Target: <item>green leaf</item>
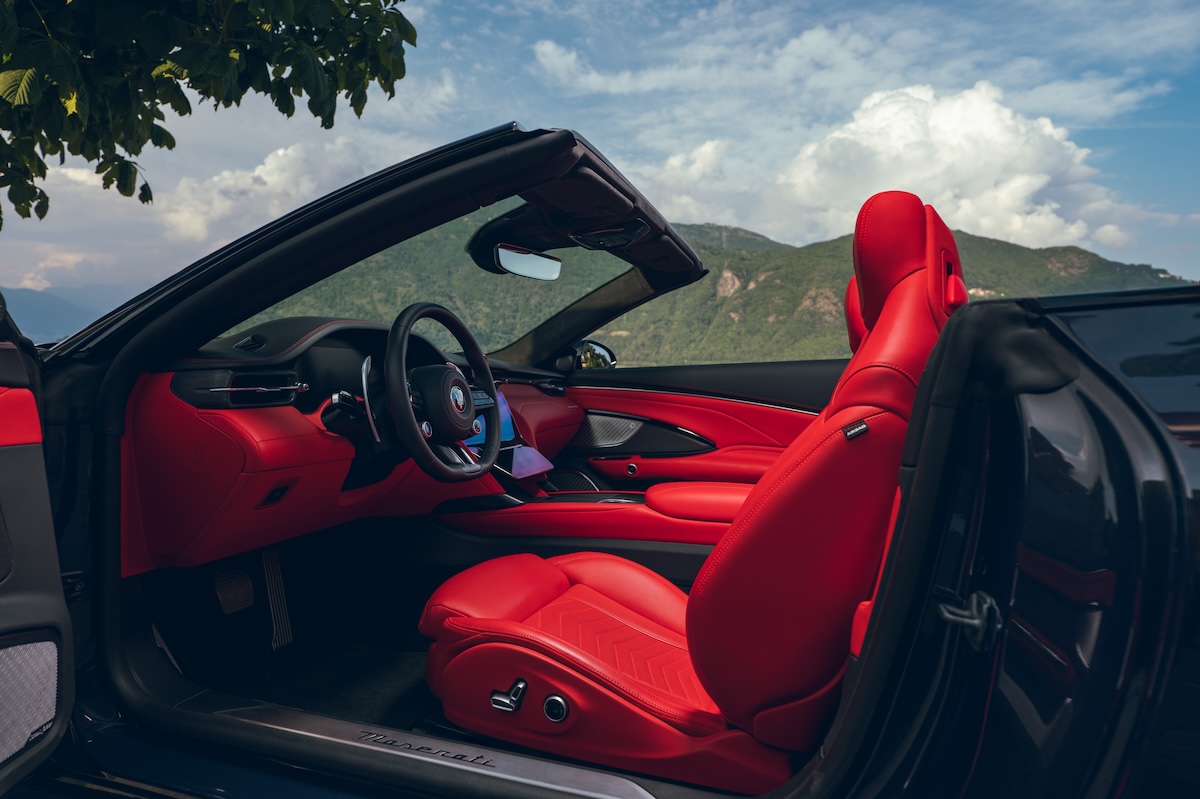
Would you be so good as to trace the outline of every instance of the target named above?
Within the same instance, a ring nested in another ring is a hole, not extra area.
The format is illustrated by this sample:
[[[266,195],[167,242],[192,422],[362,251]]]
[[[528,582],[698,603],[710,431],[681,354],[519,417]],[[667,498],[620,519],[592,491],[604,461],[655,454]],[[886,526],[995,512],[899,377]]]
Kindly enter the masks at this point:
[[[6,197],[18,214],[45,214],[49,201],[36,183],[47,173],[44,159],[69,153],[91,163],[105,186],[149,202],[151,194],[134,159],[146,145],[170,149],[177,143],[162,123],[167,106],[182,117],[192,113],[191,93],[218,107],[239,104],[248,91],[268,95],[281,115],[293,116],[300,96],[324,127],[331,127],[342,100],[357,114],[363,113],[375,82],[391,95],[404,70],[404,45],[416,43],[416,30],[397,9],[398,0],[181,0],[150,3],[128,0],[82,3],[71,0],[0,0],[0,202]]]
[[[186,79],[188,76],[188,69],[175,61],[168,58],[166,61],[154,68],[151,72],[152,77],[164,77],[172,79]]]
[[[81,78],[77,64],[69,49],[56,42],[51,50],[52,56],[47,67],[47,76],[52,83],[58,86],[60,90],[75,91],[81,82]]]
[[[127,160],[122,159],[117,166],[117,176],[116,185],[119,193],[125,196],[133,196],[136,187],[137,169],[135,164]]]
[[[150,141],[154,146],[167,149],[174,149],[176,142],[172,134],[160,125],[155,124],[151,126]]]
[[[143,182],[138,193],[138,201],[144,204],[152,204],[153,200],[152,192],[148,183]]]
[[[286,116],[289,117],[293,116],[295,109],[294,97],[290,88],[284,80],[278,79],[272,83],[271,96],[278,110]]]
[[[202,74],[209,69],[209,61],[213,54],[222,52],[219,47],[209,46],[202,42],[195,42],[173,52],[169,60],[177,64],[189,74],[193,72]]]
[[[158,100],[165,102],[180,116],[190,115],[192,110],[190,102],[178,83],[173,80],[169,81],[159,81],[158,86]]]
[[[134,32],[134,39],[149,59],[157,59],[170,50],[171,44],[171,33],[167,23],[163,16],[158,14],[148,14],[141,19],[141,24]]]
[[[41,98],[43,81],[36,68],[17,69],[0,72],[0,96],[14,106],[25,106],[34,104]]]
[[[48,211],[49,205],[49,199],[45,192],[39,190],[39,196],[34,206],[34,212],[38,219],[44,219]]]
[[[417,32],[414,26],[401,14],[397,11],[396,15],[395,26],[402,40],[413,46],[417,46]]]
[[[301,86],[313,101],[321,101],[326,97],[328,90],[324,68],[319,57],[313,49],[306,44],[301,44],[294,52],[291,72],[288,77],[289,82]]]
[[[330,96],[320,99],[310,97],[307,106],[312,114],[319,119],[323,128],[332,128],[334,123],[334,116],[336,109],[335,97]]]
[[[359,84],[354,87],[350,93],[350,98],[351,106],[356,115],[360,117],[367,101],[367,93],[365,85]]]
[[[28,181],[17,181],[10,186],[7,193],[7,197],[22,218],[29,218],[32,203],[37,197],[38,190]]]

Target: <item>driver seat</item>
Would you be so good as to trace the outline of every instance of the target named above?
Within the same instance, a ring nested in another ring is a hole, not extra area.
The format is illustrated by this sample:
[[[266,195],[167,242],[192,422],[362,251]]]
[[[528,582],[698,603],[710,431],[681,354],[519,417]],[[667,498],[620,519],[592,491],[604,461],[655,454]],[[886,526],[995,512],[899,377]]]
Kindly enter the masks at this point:
[[[909,193],[887,192],[870,198],[859,213],[853,247],[855,276],[850,305],[861,311],[860,341],[827,406],[757,483],[695,580],[690,596],[645,567],[613,555],[587,552],[548,558],[522,553],[483,562],[449,579],[430,597],[418,626],[432,640],[426,674],[450,721],[472,731],[558,755],[724,790],[757,793],[776,787],[793,773],[792,753],[814,749],[834,712],[849,655],[852,624],[858,604],[870,596],[880,562],[898,483],[901,452],[919,376],[946,320],[967,298],[953,236],[934,210]]]

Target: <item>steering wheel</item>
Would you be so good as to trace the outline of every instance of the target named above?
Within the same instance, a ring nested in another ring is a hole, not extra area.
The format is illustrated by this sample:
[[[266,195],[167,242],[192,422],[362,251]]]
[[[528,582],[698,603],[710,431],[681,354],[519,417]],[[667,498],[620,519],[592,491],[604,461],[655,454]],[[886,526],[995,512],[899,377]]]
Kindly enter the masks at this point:
[[[397,433],[418,466],[431,476],[443,482],[461,482],[482,476],[494,466],[500,447],[500,417],[495,388],[488,360],[464,323],[449,310],[435,303],[416,303],[403,310],[392,324],[387,343],[384,370],[388,410]],[[453,335],[461,347],[474,377],[474,386],[452,362],[419,367],[409,370],[407,364],[408,346],[412,325],[422,318],[434,319]],[[474,436],[473,422],[480,412],[484,415],[486,432],[484,445],[476,461],[459,442]]]

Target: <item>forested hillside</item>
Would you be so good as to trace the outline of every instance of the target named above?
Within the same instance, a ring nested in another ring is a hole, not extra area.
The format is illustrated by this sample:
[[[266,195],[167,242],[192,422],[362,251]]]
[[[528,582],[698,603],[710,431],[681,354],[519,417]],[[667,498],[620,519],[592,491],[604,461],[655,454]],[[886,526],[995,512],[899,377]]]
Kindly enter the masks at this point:
[[[852,271],[851,236],[794,248],[749,231],[708,224],[676,226],[698,252],[709,273],[703,280],[652,301],[596,331],[592,336],[614,348],[621,366],[845,357],[848,353],[842,313],[842,295]],[[605,254],[575,249],[556,252],[565,262],[562,279],[548,284],[478,271],[462,249],[471,232],[497,211],[493,208],[473,214],[390,249],[307,290],[250,321],[294,315],[336,315],[390,322],[399,310],[414,301],[429,300],[445,304],[467,323],[487,350],[500,348],[580,295],[623,272],[628,265]],[[959,232],[956,237],[971,298],[1058,294],[1176,285],[1184,282],[1150,266],[1115,263],[1076,247],[1033,249]],[[434,334],[440,344],[450,346],[448,338]]]
[[[842,312],[843,291],[852,273],[852,236],[795,248],[748,231],[714,225],[680,225],[676,227],[697,251],[710,273],[701,281],[636,309],[598,331],[596,337],[613,347],[623,365],[844,357],[849,355]],[[1077,247],[1030,248],[956,231],[965,277],[972,299],[1090,292],[1178,285],[1187,283],[1158,269],[1109,261]]]

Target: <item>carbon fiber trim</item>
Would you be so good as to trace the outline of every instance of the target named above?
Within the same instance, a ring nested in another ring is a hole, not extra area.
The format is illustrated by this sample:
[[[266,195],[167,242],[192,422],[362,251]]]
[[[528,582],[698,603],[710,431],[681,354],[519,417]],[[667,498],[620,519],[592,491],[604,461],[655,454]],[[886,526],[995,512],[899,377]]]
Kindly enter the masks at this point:
[[[644,422],[629,417],[589,412],[568,446],[581,449],[600,449],[620,446],[630,440],[643,426]]]
[[[548,474],[547,481],[560,491],[598,491],[599,487],[593,480],[581,471],[570,469],[557,469]]]

